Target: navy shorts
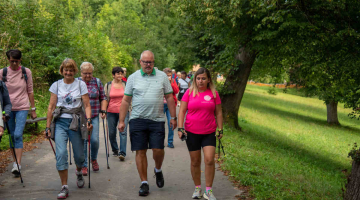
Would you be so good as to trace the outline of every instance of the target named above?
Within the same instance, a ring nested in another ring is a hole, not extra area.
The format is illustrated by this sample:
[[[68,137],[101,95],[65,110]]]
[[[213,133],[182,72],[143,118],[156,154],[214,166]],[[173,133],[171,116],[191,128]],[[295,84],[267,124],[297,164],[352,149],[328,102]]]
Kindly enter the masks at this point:
[[[131,149],[132,151],[148,149],[164,149],[165,133],[165,122],[157,122],[152,120],[146,119],[132,119],[129,123],[130,138],[131,144]]]

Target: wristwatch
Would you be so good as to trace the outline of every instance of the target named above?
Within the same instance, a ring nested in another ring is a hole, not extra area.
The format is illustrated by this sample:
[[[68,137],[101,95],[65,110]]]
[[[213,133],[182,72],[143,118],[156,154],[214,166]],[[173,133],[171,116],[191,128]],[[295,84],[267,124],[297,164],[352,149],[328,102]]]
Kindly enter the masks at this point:
[[[92,124],[92,120],[93,119],[89,118],[87,119],[87,123]]]
[[[32,110],[30,111],[36,111],[36,107],[34,107],[30,109]]]
[[[219,136],[221,134],[223,134],[223,129],[218,129]]]
[[[172,120],[177,120],[177,117],[171,117]]]
[[[106,114],[106,110],[101,110],[100,113]]]

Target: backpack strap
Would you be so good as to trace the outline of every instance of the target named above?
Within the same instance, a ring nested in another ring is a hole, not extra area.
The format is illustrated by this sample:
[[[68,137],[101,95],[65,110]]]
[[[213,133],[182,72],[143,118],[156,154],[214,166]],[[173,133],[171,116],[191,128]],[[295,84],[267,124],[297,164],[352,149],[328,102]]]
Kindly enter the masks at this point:
[[[8,67],[4,67],[6,68],[3,68],[3,76],[2,74],[3,79],[2,77],[3,82],[7,82],[7,73]]]
[[[28,78],[27,75],[26,70],[24,66],[21,67],[21,68],[24,79],[25,77],[26,85],[27,83]]]

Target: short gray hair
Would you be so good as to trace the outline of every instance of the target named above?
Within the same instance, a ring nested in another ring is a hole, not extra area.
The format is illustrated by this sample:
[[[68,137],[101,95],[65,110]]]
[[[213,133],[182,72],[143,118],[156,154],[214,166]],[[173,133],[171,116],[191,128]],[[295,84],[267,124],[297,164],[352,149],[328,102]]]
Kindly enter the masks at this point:
[[[150,52],[153,56],[153,57],[155,61],[155,57],[153,52],[149,50],[146,50],[142,52],[140,58],[141,60],[143,55],[145,52]]]
[[[84,62],[80,65],[80,69],[82,70],[85,69],[89,69],[91,66],[91,69],[94,70],[94,65],[93,67],[92,63],[88,62]],[[90,67],[88,67],[89,65]]]

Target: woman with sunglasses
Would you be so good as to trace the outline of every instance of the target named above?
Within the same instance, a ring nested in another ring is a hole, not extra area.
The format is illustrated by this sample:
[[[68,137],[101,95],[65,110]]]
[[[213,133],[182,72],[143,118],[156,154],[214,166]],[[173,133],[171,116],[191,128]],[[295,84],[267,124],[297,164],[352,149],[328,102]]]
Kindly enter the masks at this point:
[[[195,186],[195,190],[192,196],[195,199],[199,199],[202,197],[201,190],[201,147],[204,153],[205,170],[206,190],[204,194],[205,199],[217,200],[212,192],[212,186],[215,173],[215,156],[216,138],[215,134],[218,127],[218,138],[221,139],[223,135],[223,122],[221,105],[221,101],[218,93],[215,89],[209,70],[201,68],[195,73],[192,85],[183,95],[179,113],[179,123],[178,134],[180,139],[184,133],[187,137],[186,143],[190,154],[191,162],[191,172]],[[184,126],[185,113],[186,115],[185,128]]]

